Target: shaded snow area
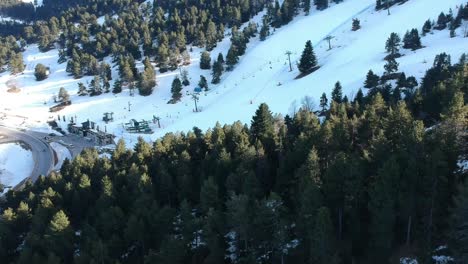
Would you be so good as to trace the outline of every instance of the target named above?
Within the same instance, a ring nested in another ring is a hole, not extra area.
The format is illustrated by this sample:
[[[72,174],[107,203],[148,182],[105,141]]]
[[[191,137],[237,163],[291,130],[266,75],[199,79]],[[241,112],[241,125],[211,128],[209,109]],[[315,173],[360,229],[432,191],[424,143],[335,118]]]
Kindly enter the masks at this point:
[[[418,261],[415,259],[406,257],[404,258],[400,258],[400,264],[418,264]]]
[[[457,163],[458,166],[462,172],[468,170],[468,160],[459,160]]]
[[[34,162],[32,152],[26,149],[18,143],[4,143],[0,145],[0,184],[7,186],[14,186],[21,182],[24,179],[30,176],[34,166]]]
[[[436,248],[433,254],[432,258],[435,264],[448,264],[455,263],[453,258],[447,255],[448,253],[448,249],[446,245],[444,245],[437,248]]]
[[[454,259],[452,257],[448,256],[434,256],[432,257],[435,263],[438,264],[445,264],[454,263]]]
[[[70,160],[72,159],[72,155],[68,148],[67,148],[61,144],[56,142],[51,142],[50,145],[54,151],[56,155],[57,159],[57,162],[54,167],[54,170],[59,170],[62,166],[65,159],[69,159]]]
[[[56,118],[57,114],[50,114],[47,109],[55,104],[52,99],[62,86],[70,93],[72,104],[58,113],[62,116],[77,118],[78,123],[88,119],[120,138],[124,138],[129,145],[136,143],[137,136],[142,136],[147,140],[155,140],[168,132],[187,131],[196,126],[204,130],[214,126],[216,122],[223,124],[238,121],[249,123],[259,104],[266,102],[274,113],[287,114],[293,102],[300,102],[304,96],[313,97],[317,107],[320,95],[324,92],[329,96],[336,82],[341,81],[344,94],[351,98],[363,85],[366,74],[371,69],[380,76],[384,71],[385,43],[390,33],[395,32],[402,38],[406,31],[415,28],[420,29],[427,19],[436,20],[441,11],[447,13],[451,7],[454,14],[458,14],[458,6],[467,0],[412,0],[393,7],[389,17],[386,10],[375,12],[375,0],[346,0],[322,11],[312,10],[308,17],[301,13],[289,24],[271,32],[265,41],[259,41],[258,35],[248,43],[246,53],[232,71],[223,73],[220,85],[209,84],[209,91],[200,93],[198,105],[202,112],[194,113],[194,103],[189,93],[193,92],[202,74],[211,82],[211,70],[200,70],[199,60],[202,49],[194,47],[191,56],[191,65],[183,68],[188,71],[191,84],[184,88],[182,100],[176,104],[166,104],[171,98],[171,84],[175,76],[180,74],[179,70],[157,74],[158,85],[151,96],[143,97],[136,94],[133,98],[126,89],[118,95],[110,93],[95,97],[77,96],[79,81],[87,86],[93,77],[74,79],[65,72],[66,63],[57,64],[58,53],[56,49],[43,53],[39,52],[37,45],[30,45],[23,54],[26,67],[25,73],[14,77],[7,73],[1,73],[0,80],[0,111],[11,115],[24,117],[23,123],[30,127],[42,127],[47,120]],[[458,28],[454,38],[450,38],[448,30],[431,32],[421,39],[423,48],[415,51],[401,49],[402,57],[397,59],[400,70],[414,76],[419,80],[431,66],[435,55],[445,52],[452,56],[452,61],[456,62],[462,53],[467,51],[468,38],[463,38],[463,28]],[[307,40],[312,40],[320,67],[317,71],[301,79],[294,79],[299,73],[296,65]],[[130,119],[143,120],[152,120],[153,116],[160,117],[161,128],[155,123],[150,124],[154,134],[129,134],[122,128]],[[35,81],[34,66],[39,63],[46,65],[51,73],[48,79],[40,82]],[[228,30],[226,36],[211,53],[212,60],[221,52],[225,57],[230,45]],[[22,91],[16,94],[6,93],[6,82],[14,82]],[[105,112],[114,112],[114,122],[104,123],[101,118]],[[352,18],[358,18],[361,22],[361,29],[355,32],[351,31]],[[289,72],[286,51],[292,51],[293,72]],[[113,63],[111,87],[118,77],[117,66]],[[333,35],[331,51],[324,38]],[[260,24],[264,11],[252,19]],[[136,65],[141,72],[143,66],[140,60]],[[66,130],[67,121],[58,124]],[[111,64],[111,57],[104,60]]]
[[[22,2],[27,3],[31,3],[36,6],[41,6],[43,2],[43,0],[21,0]]]

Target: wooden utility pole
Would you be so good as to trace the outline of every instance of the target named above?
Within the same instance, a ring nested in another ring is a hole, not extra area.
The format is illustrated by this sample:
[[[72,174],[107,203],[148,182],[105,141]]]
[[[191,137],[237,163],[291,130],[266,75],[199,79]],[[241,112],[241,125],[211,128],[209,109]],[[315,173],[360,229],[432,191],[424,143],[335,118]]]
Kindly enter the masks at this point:
[[[288,57],[289,64],[290,70],[291,71],[292,71],[292,67],[291,63],[290,56],[292,53],[291,51],[286,51],[286,53],[285,53]]]
[[[130,113],[131,109],[131,105],[133,105],[129,102],[131,101],[128,101],[128,110]]]

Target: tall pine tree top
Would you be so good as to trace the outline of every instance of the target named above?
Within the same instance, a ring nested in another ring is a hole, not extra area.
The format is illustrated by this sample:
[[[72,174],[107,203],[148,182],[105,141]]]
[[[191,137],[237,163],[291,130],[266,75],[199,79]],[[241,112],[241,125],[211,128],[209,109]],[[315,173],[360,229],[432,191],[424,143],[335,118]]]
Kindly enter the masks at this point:
[[[342,87],[339,81],[336,83],[331,95],[332,96],[332,100],[336,102],[337,103],[341,103],[342,101],[342,96],[343,98],[342,91]]]
[[[299,65],[299,69],[301,73],[306,73],[310,71],[315,67],[317,66],[317,60],[310,40],[308,40],[305,45],[305,47],[302,54]]]
[[[252,119],[251,126],[251,132],[254,139],[258,139],[262,140],[267,137],[271,137],[274,132],[274,129],[273,116],[267,104],[263,103],[262,103],[256,111],[256,112]]]

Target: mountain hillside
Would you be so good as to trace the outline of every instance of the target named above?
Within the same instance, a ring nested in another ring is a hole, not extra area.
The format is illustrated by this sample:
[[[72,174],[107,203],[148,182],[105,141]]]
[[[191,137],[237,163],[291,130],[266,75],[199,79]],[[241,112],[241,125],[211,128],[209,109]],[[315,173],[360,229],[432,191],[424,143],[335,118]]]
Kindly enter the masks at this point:
[[[211,70],[200,70],[199,63],[201,49],[194,47],[191,55],[191,64],[181,68],[188,71],[191,84],[183,89],[181,101],[173,105],[167,103],[171,97],[171,84],[175,76],[180,75],[181,70],[156,74],[157,86],[151,96],[130,96],[128,90],[116,95],[104,94],[98,97],[77,97],[79,81],[88,85],[92,78],[72,79],[65,70],[65,64],[57,64],[58,50],[41,53],[35,44],[29,45],[24,53],[26,68],[24,74],[13,76],[3,72],[0,79],[3,85],[13,81],[22,91],[12,94],[2,90],[2,104],[8,113],[27,117],[26,123],[30,126],[38,126],[55,117],[48,112],[48,108],[53,105],[52,97],[63,87],[71,94],[72,105],[58,113],[67,117],[77,117],[78,121],[90,120],[130,143],[135,142],[138,135],[126,133],[122,126],[131,119],[150,120],[155,116],[160,117],[161,128],[153,124],[154,133],[143,137],[153,140],[171,131],[186,131],[195,126],[205,129],[217,122],[223,123],[237,121],[248,122],[258,105],[263,102],[268,103],[274,112],[285,114],[292,108],[297,108],[305,96],[312,97],[317,110],[322,93],[330,94],[335,82],[340,81],[345,95],[351,99],[363,85],[367,71],[371,69],[378,74],[384,73],[385,43],[390,33],[397,32],[402,38],[406,31],[415,28],[420,29],[427,19],[436,20],[440,13],[452,10],[455,15],[464,0],[435,1],[428,5],[425,0],[412,0],[391,8],[391,16],[385,10],[375,11],[375,0],[347,0],[322,11],[314,10],[308,15],[300,14],[289,24],[275,30],[262,42],[255,36],[247,45],[247,50],[233,70],[224,73],[219,84],[209,84],[209,91],[200,93],[198,104],[202,112],[194,112],[194,103],[190,94],[197,85],[200,74],[211,80]],[[464,27],[458,27],[455,38],[450,38],[448,30],[433,30],[421,39],[423,48],[415,51],[402,49],[403,57],[397,59],[400,69],[408,74],[421,78],[437,53],[446,52],[456,59],[467,49],[468,39],[464,37]],[[297,65],[306,40],[312,40],[320,67],[316,72],[300,79],[294,79],[299,73]],[[39,62],[50,68],[50,76],[46,81],[36,82],[33,69]],[[220,52],[225,58],[229,47],[229,29],[226,36],[210,54],[214,60]],[[104,124],[101,120],[104,112],[114,112],[114,123]],[[350,31],[354,17],[361,21],[361,30]],[[113,76],[118,76],[117,65],[113,64],[110,58],[105,58],[106,62],[111,63]],[[289,73],[289,68],[286,51],[290,51],[293,71]],[[251,20],[259,24],[265,12],[261,12]],[[328,49],[327,36],[334,36],[331,40],[332,50]],[[142,70],[142,63],[137,61],[138,69]],[[61,126],[66,130],[66,122]],[[7,109],[16,109],[12,113]]]

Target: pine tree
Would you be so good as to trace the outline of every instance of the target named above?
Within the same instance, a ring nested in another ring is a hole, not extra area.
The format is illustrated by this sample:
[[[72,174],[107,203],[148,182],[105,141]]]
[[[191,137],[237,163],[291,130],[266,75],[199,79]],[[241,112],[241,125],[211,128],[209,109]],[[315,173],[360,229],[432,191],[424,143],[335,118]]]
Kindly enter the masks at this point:
[[[328,100],[325,93],[324,92],[320,98],[320,106],[322,109],[322,113],[324,113],[325,112],[327,107],[328,107]]]
[[[311,263],[324,264],[337,264],[337,257],[334,246],[333,238],[334,236],[333,231],[333,227],[329,209],[325,207],[318,208],[315,224],[314,231],[311,240]]]
[[[413,42],[412,49],[414,50],[418,49],[422,47],[421,41],[418,30],[415,28],[414,27],[411,31],[412,38]]]
[[[23,61],[23,57],[22,53],[13,53],[11,56],[9,64],[9,68],[10,72],[12,75],[20,73],[24,71],[25,66]]]
[[[265,15],[262,20],[262,26],[260,30],[260,40],[263,41],[269,36],[270,32],[270,28],[267,17]],[[305,1],[309,1],[309,5],[310,4],[310,0],[307,0]]]
[[[408,90],[413,90],[417,85],[418,87],[418,83],[415,77],[414,76],[411,76],[407,77],[406,83],[406,87],[410,89]]]
[[[395,159],[392,156],[379,171],[376,181],[372,187],[370,194],[369,208],[371,219],[371,223],[369,228],[370,234],[370,244],[369,255],[376,260],[387,260],[392,247],[394,234],[394,226],[396,219],[396,215],[394,210],[395,204],[394,196],[395,192],[395,180],[398,177],[399,167]]]
[[[382,9],[383,5],[382,4],[382,0],[376,0],[376,10],[378,10]]]
[[[233,69],[235,64],[237,64],[237,63],[239,59],[237,52],[238,52],[236,47],[233,45],[232,44],[230,48],[228,51],[226,58],[227,70],[229,71]]]
[[[448,20],[446,15],[445,15],[442,11],[439,16],[435,27],[434,28],[438,30],[442,30],[446,28],[447,26]]]
[[[462,25],[462,23],[464,12],[466,12],[462,4],[458,10],[457,15],[453,21],[452,21],[451,25],[451,29],[456,29]]]
[[[405,72],[401,73],[399,79],[398,78],[396,85],[397,83],[397,87],[402,87],[400,88],[407,87],[407,79],[405,73],[403,73]]]
[[[210,264],[215,264],[224,262],[226,248],[224,246],[225,242],[223,238],[224,236],[223,229],[224,231],[225,225],[221,212],[211,209],[210,209],[206,215],[206,217],[204,220],[203,233],[204,241],[206,241],[207,247],[209,249],[209,253],[203,263]]]
[[[391,95],[391,100],[392,104],[395,104],[401,100],[401,90],[399,86],[398,86],[394,88]]]
[[[224,58],[222,54],[223,53],[219,53],[217,59],[217,61],[221,63],[222,64],[226,63],[225,62]]]
[[[89,92],[91,96],[94,96],[102,94],[102,90],[100,77],[97,74],[91,82],[90,81]]]
[[[379,82],[380,78],[378,75],[374,74],[372,70],[368,70],[370,71],[367,74],[366,79],[364,85],[365,88],[369,88],[369,89],[377,87]]]
[[[244,248],[246,251],[249,247],[252,228],[252,203],[249,202],[249,199],[246,195],[242,194],[237,195],[232,193],[229,198],[226,204],[227,212],[227,219],[228,225],[236,234],[235,240],[230,243],[235,243],[237,248]],[[239,251],[234,253],[238,255]]]
[[[317,216],[318,209],[323,205],[323,199],[319,188],[312,178],[319,178],[317,174],[318,169],[318,160],[309,160],[312,156],[310,154],[306,164],[312,165],[307,171],[306,176],[302,173],[305,166],[301,166],[301,168],[297,171],[301,178],[298,183],[299,195],[298,215],[297,219],[298,229],[303,240],[305,251],[308,252],[313,246],[312,242],[315,235],[314,233],[315,223]]]
[[[450,223],[451,231],[450,235],[451,241],[451,249],[453,249],[455,256],[456,263],[468,263],[468,182],[466,179],[464,184],[462,185],[458,194],[455,199],[455,205],[451,213],[451,219]]]
[[[309,15],[311,6],[311,0],[304,0],[303,3],[303,7],[305,14],[305,15]]]
[[[78,85],[78,93],[76,93],[80,96],[83,96],[88,94],[88,92],[86,86],[81,82],[79,82]]]
[[[106,78],[108,77],[103,77],[103,88],[105,93],[109,93],[110,91],[110,83],[108,79]]]
[[[398,71],[398,67],[399,65],[393,57],[391,57],[386,60],[388,62],[384,65],[385,73],[386,74],[390,74],[394,73]]]
[[[306,186],[310,185],[310,187],[319,188],[322,184],[322,180],[320,171],[320,167],[318,153],[316,149],[312,148],[309,153],[306,160],[302,166],[297,170],[297,173],[299,180],[297,183],[300,190],[304,191]]]
[[[67,91],[68,90],[65,90],[62,86],[59,90],[58,97],[61,102],[65,103],[70,101],[70,97]]]
[[[211,210],[219,210],[221,205],[221,200],[220,202],[219,197],[218,188],[214,181],[212,177],[209,178],[203,182],[200,192],[200,201],[201,207],[204,213],[208,213]]]
[[[464,103],[464,99],[465,95],[462,91],[455,91],[449,100],[447,107],[442,111],[441,116],[443,121],[450,122],[452,128],[461,131],[465,130],[467,124],[465,119],[468,112],[468,106]]]
[[[342,101],[342,96],[343,98],[342,91],[342,87],[339,81],[337,82],[336,83],[334,89],[332,91],[331,97],[333,101],[337,103],[341,103]]]
[[[201,29],[199,32],[198,30],[197,36],[195,44],[196,42],[196,44],[199,48],[203,48],[205,46],[206,42],[206,40],[204,32]]]
[[[131,66],[128,60],[123,58],[122,57],[119,63],[119,72],[121,79],[125,82],[132,82],[135,80],[135,76]]]
[[[402,48],[415,50],[421,48],[421,41],[417,29],[412,29],[410,33],[410,31],[407,31],[403,39],[404,44]]]
[[[456,34],[455,29],[450,29],[450,33],[448,34],[450,34],[450,38],[452,38],[456,37]]]
[[[314,0],[314,4],[315,4],[318,10],[322,10],[328,8],[328,0]]]
[[[360,29],[361,28],[360,24],[360,20],[356,18],[354,20],[353,18],[352,27],[352,31],[356,31]]]
[[[274,129],[273,116],[267,104],[263,103],[258,107],[253,117],[251,122],[251,126],[250,130],[253,141],[258,140],[265,144],[265,143],[270,144],[274,136]]]
[[[272,18],[272,24],[275,28],[279,28],[282,24],[282,16],[279,1],[277,0],[275,0],[275,4],[273,13]]]
[[[428,18],[424,24],[422,28],[422,35],[424,36],[431,31],[432,27],[432,24],[430,20]]]
[[[172,98],[171,103],[175,103],[179,101],[182,96],[182,92],[181,94],[182,88],[182,84],[179,78],[177,77],[173,80],[171,88]]]
[[[281,11],[282,19],[281,17],[282,23],[283,25],[288,24],[292,19],[294,13],[294,9],[291,3],[293,1],[289,0],[284,0],[282,3],[281,7]]]
[[[301,73],[307,73],[314,69],[317,65],[317,60],[313,50],[312,44],[310,40],[308,41],[307,41],[301,57],[300,62],[298,67]]]
[[[66,51],[64,49],[60,49],[59,52],[59,54],[58,63],[61,64],[67,61],[66,55]]]
[[[47,239],[51,246],[49,250],[53,252],[63,260],[71,258],[73,246],[73,237],[71,231],[70,222],[66,214],[60,209],[53,217],[49,224],[47,232]]]
[[[182,83],[185,87],[186,86],[190,85],[190,82],[188,76],[188,71],[185,69],[183,69],[181,75]]]
[[[406,31],[406,32],[403,38],[403,44],[404,42],[403,47],[405,49],[410,49],[412,44],[411,42],[412,42],[411,36],[409,31]]]
[[[393,57],[397,57],[399,54],[399,49],[401,40],[398,34],[396,33],[391,33],[389,38],[387,39],[385,48],[388,53],[390,53],[390,56]]]
[[[110,65],[104,62],[103,61],[100,65],[99,69],[101,78],[105,78],[110,81],[111,79],[112,81],[112,74]],[[147,61],[147,57],[144,62],[146,68],[146,61],[149,63],[149,60]]]
[[[112,93],[117,94],[121,92],[122,92],[122,84],[120,80],[121,79],[117,79],[116,81],[115,79],[113,86]]]
[[[78,78],[82,76],[83,74],[83,72],[79,61],[73,60],[68,62],[72,62],[72,67],[71,71],[74,78]],[[37,80],[37,77],[36,78]]]
[[[140,95],[146,96],[150,95],[153,91],[153,90],[156,85],[156,75],[153,66],[149,63],[149,59],[148,62],[145,66],[145,70],[144,71],[140,76],[139,85],[138,87]]]
[[[37,64],[35,68],[35,72],[34,74],[35,76],[37,81],[41,81],[46,79],[48,76],[47,71],[48,73],[48,70],[44,65],[39,63],[40,64]]]
[[[158,65],[160,69],[159,69],[161,73],[165,72],[168,70],[169,56],[170,56],[169,49],[165,44],[160,44],[158,48],[158,51],[159,65]]]
[[[209,90],[208,83],[206,79],[203,75],[200,75],[200,80],[198,84],[198,87],[205,90],[206,91],[208,91]]]
[[[218,60],[213,63],[212,81],[213,84],[217,84],[220,82],[220,78],[224,70],[224,69],[223,65],[221,61]]]
[[[209,52],[210,51],[216,46],[217,40],[217,33],[216,26],[214,22],[210,20],[208,23],[205,35],[206,41],[206,48]]]
[[[206,51],[205,51],[203,52],[202,52],[200,60],[200,68],[203,69],[211,69],[211,60],[210,53]]]
[[[354,99],[354,103],[358,103],[361,107],[363,105],[364,101],[364,95],[362,91],[362,89],[359,89]]]

